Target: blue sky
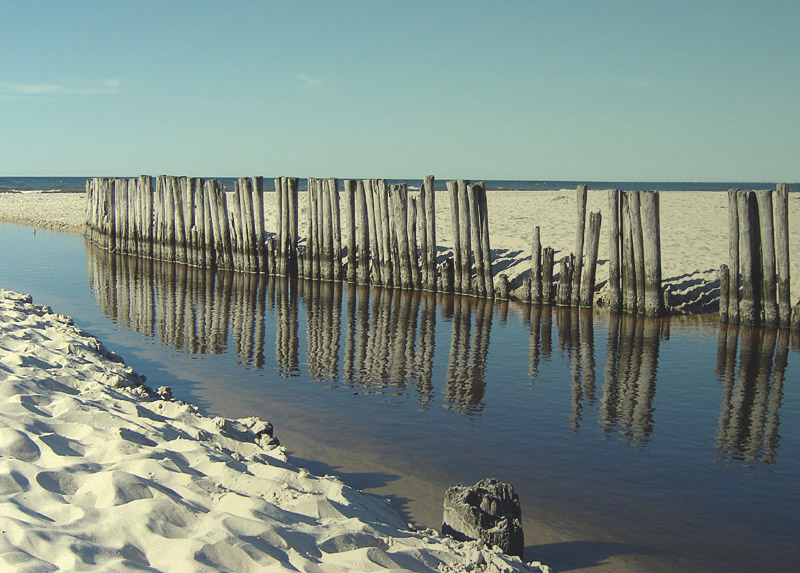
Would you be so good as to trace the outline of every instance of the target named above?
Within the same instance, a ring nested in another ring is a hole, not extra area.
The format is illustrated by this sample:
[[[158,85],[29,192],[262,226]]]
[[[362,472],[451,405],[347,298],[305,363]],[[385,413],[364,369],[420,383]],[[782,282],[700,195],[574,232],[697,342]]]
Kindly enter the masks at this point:
[[[0,0],[0,176],[180,174],[199,176],[273,175],[414,178],[431,173],[441,178],[693,181],[800,181],[800,2],[564,1],[289,2],[11,1]]]

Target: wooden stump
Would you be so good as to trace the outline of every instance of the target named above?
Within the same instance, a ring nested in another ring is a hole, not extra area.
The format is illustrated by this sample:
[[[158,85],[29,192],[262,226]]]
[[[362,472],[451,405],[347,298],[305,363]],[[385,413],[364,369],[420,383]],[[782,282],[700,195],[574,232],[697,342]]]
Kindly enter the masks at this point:
[[[362,285],[369,284],[370,276],[370,234],[369,211],[367,200],[367,193],[365,187],[365,181],[357,181],[357,218],[358,222],[357,229],[357,282]],[[371,195],[371,184],[370,186],[370,197]]]
[[[531,254],[530,294],[530,302],[534,304],[541,304],[542,300],[542,257],[540,235],[540,226],[535,226],[533,236]]]
[[[622,193],[622,210],[623,218],[622,241],[622,303],[624,311],[632,314],[636,314],[637,304],[636,306],[637,291],[634,250],[633,246],[634,240],[632,218],[628,193]]]
[[[471,215],[468,190],[469,180],[458,180],[457,185],[458,189],[459,205],[459,220],[460,254],[461,268],[455,270],[460,273],[461,292],[465,294],[473,294],[471,252],[472,254],[471,237],[471,225],[470,221]]]
[[[411,267],[411,288],[415,290],[420,290],[423,288],[422,271],[425,268],[424,261],[421,267],[418,251],[417,236],[417,227],[418,213],[422,210],[418,208],[417,197],[410,197],[408,204],[407,232],[408,240],[408,254]]]
[[[570,255],[561,259],[560,266],[560,272],[556,295],[556,304],[559,306],[570,306],[571,300],[572,279],[574,268],[574,256]]]
[[[639,191],[628,191],[633,243],[634,267],[636,286],[636,310],[637,314],[644,314],[646,306],[645,274],[644,253],[644,243],[640,205],[640,195]]]
[[[483,258],[483,279],[486,296],[492,298],[494,289],[489,230],[488,213],[488,209],[485,185],[482,181],[478,186],[477,190],[479,213],[479,222],[481,246],[481,251]]]
[[[762,301],[764,316],[764,324],[770,328],[776,328],[780,324],[777,300],[775,246],[773,220],[772,190],[761,190],[756,192],[759,216],[761,253],[763,286],[762,291]]]
[[[356,256],[356,217],[355,213],[356,197],[356,181],[352,180],[344,180],[344,201],[345,223],[347,234],[347,282],[353,283],[356,282],[356,271],[357,267]]]
[[[334,178],[328,178],[328,191],[330,203],[331,213],[332,243],[332,267],[333,275],[332,280],[337,281],[342,280],[341,231],[340,202],[339,197],[338,179]]]
[[[543,251],[542,274],[542,303],[550,306],[553,302],[553,277],[554,255],[554,250],[550,247],[546,247]]]
[[[580,284],[581,293],[579,299],[581,306],[588,307],[593,306],[593,291],[595,283],[596,268],[599,248],[600,232],[602,220],[600,211],[595,213],[590,213],[589,219],[588,240],[588,244],[583,271],[583,277]],[[578,272],[577,267],[574,272]]]
[[[456,293],[462,293],[461,274],[461,246],[459,204],[458,186],[456,181],[446,181],[450,202],[451,223],[453,236],[453,257],[454,273],[453,288]]]
[[[752,191],[740,191],[738,195],[738,202],[740,229],[740,259],[743,291],[740,306],[740,323],[747,326],[754,326],[760,322],[761,302],[761,283],[760,232],[759,225],[758,208],[755,195]]]
[[[481,227],[479,209],[480,198],[478,197],[480,184],[469,184],[467,187],[467,197],[469,209],[469,230],[475,269],[475,277],[473,293],[479,297],[483,298],[487,296],[486,286],[484,280],[484,261],[481,237]]]
[[[426,231],[424,235],[425,239],[421,255],[424,259],[425,273],[425,278],[424,289],[432,291],[436,290],[436,220],[435,197],[435,179],[433,175],[429,175],[424,177],[424,182],[421,191],[424,198],[420,209],[418,209],[418,213],[424,213],[424,218],[419,219],[425,223]]]
[[[728,312],[731,287],[730,276],[728,265],[722,264],[719,272],[720,290],[720,295],[719,318],[721,324],[727,324],[729,321],[729,316]]]

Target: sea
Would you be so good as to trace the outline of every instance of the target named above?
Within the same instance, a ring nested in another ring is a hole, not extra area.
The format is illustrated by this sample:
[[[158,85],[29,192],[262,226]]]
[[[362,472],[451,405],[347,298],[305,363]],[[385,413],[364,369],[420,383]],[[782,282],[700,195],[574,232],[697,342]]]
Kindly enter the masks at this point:
[[[507,190],[540,191],[572,189],[581,184],[587,184],[589,189],[600,190],[612,189],[629,190],[680,191],[686,190],[703,191],[726,191],[731,188],[750,189],[764,189],[775,188],[777,182],[645,182],[623,181],[548,181],[526,180],[485,180],[486,190],[502,191]],[[0,177],[0,193],[84,192],[87,177]],[[422,179],[386,179],[389,184],[406,183],[411,190],[419,189],[422,184]],[[204,179],[217,179],[231,192],[234,188],[236,178],[222,177],[208,177]],[[273,177],[264,176],[265,191],[274,190]],[[307,191],[307,178],[299,178],[299,191]],[[789,192],[800,192],[800,183],[788,183]],[[435,190],[446,190],[445,180],[436,180]]]

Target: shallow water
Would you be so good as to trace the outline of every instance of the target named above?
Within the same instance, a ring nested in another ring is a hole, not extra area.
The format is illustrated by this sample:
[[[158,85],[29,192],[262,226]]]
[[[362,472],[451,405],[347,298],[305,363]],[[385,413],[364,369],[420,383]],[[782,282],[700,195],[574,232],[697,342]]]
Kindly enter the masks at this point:
[[[388,498],[418,524],[440,526],[442,489],[456,482],[471,483],[488,474],[513,483],[522,500],[528,557],[551,563],[558,570],[659,571],[752,570],[791,571],[800,560],[796,537],[800,522],[796,477],[800,468],[800,374],[797,345],[786,333],[746,329],[719,330],[712,317],[655,321],[420,294],[217,273],[115,256],[85,245],[81,237],[1,224],[0,286],[34,294],[34,299],[72,317],[148,377],[151,386],[170,385],[177,397],[197,402],[208,412],[231,416],[260,415],[271,420],[296,461],[317,473],[339,473],[348,483]]]

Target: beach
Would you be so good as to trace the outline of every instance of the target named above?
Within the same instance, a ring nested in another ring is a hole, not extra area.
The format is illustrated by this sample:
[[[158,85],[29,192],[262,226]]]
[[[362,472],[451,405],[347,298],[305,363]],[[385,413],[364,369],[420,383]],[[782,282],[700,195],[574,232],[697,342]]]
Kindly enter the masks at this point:
[[[709,312],[714,310],[719,294],[717,273],[720,265],[728,263],[728,210],[726,193],[710,191],[661,191],[660,196],[662,276],[672,313],[679,314]],[[521,281],[530,271],[531,240],[535,226],[540,226],[541,246],[554,248],[556,261],[575,250],[577,201],[575,190],[562,189],[555,191],[488,191],[487,198],[494,275],[504,273],[509,280],[513,296],[521,296]],[[82,233],[85,217],[85,195],[81,193],[54,193],[24,194],[0,193],[0,221],[16,222],[41,228]],[[588,190],[586,213],[600,212],[604,218],[600,236],[595,298],[599,306],[603,304],[608,271],[607,190]],[[440,258],[453,246],[448,192],[436,191],[436,230]],[[265,224],[267,232],[274,232],[277,225],[275,194],[267,192],[265,196]],[[790,234],[791,269],[800,269],[800,233]],[[789,197],[789,222],[800,219],[800,194],[792,193]],[[301,234],[308,209],[307,193],[300,193],[298,204]],[[793,305],[800,300],[800,280],[793,280],[791,287],[791,301]],[[347,234],[343,228],[343,242]]]

